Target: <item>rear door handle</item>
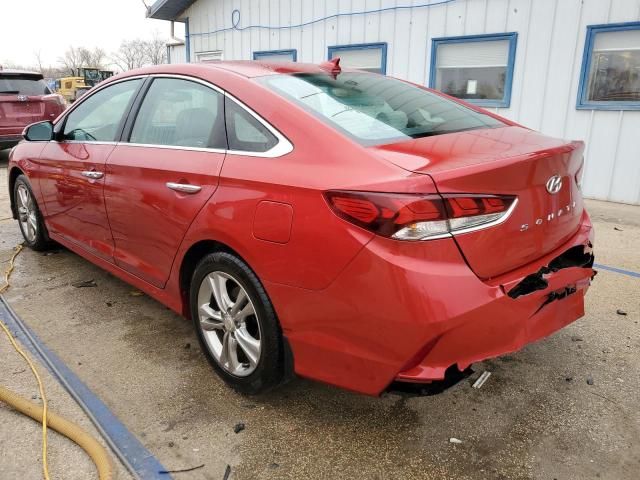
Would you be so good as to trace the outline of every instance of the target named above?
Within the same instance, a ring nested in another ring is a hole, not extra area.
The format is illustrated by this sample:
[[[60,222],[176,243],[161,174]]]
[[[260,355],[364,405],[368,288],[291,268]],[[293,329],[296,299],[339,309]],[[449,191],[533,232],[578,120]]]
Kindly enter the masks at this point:
[[[202,186],[188,184],[168,182],[166,184],[167,188],[183,193],[187,193],[192,194],[197,193],[201,190]]]
[[[92,179],[98,179],[103,178],[104,174],[103,172],[95,171],[84,171],[80,174],[85,177]]]

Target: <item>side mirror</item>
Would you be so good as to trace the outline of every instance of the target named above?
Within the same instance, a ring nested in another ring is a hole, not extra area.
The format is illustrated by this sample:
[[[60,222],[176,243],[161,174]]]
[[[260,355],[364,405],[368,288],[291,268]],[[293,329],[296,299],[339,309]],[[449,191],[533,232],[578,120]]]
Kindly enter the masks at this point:
[[[42,121],[27,126],[23,132],[23,137],[28,141],[49,141],[53,139],[53,126],[52,122],[48,121]]]

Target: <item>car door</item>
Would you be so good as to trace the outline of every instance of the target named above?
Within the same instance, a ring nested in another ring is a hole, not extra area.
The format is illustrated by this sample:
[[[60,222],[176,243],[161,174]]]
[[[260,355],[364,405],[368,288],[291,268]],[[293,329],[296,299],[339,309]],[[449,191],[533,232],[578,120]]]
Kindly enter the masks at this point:
[[[132,79],[110,85],[96,92],[77,105],[56,127],[57,139],[46,144],[39,160],[40,184],[48,226],[51,232],[62,236],[104,259],[112,261],[114,246],[105,208],[103,194],[106,160],[112,152],[121,133],[125,117],[132,104],[137,91],[143,83],[143,79]]]
[[[132,114],[125,131],[126,142],[119,144],[108,159],[106,168],[105,201],[115,245],[114,257],[117,265],[157,287],[164,287],[178,248],[191,222],[217,188],[219,174],[225,157],[226,141],[224,122],[224,94],[210,85],[189,79],[172,77],[156,77],[148,86],[136,114]]]

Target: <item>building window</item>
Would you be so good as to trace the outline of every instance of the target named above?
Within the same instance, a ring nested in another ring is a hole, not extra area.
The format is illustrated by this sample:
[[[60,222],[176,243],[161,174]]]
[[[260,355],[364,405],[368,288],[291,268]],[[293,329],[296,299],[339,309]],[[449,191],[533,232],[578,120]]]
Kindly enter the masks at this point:
[[[433,39],[429,86],[450,95],[484,107],[509,107],[510,102],[517,38],[517,33],[496,34]]]
[[[223,61],[223,50],[214,50],[216,51],[196,52],[195,54],[197,62],[204,63],[208,63],[218,61]]]
[[[340,62],[341,66],[363,70],[371,72],[385,74],[386,70],[387,47],[387,43],[373,43],[371,44],[362,44],[352,45],[332,46],[328,47],[328,59],[330,60],[336,57],[340,57]]]
[[[253,52],[253,59],[255,60],[271,62],[297,62],[297,50],[292,49],[290,50],[281,50],[263,51],[259,51]]]
[[[629,23],[588,26],[579,87],[577,109],[640,110],[640,22]]]

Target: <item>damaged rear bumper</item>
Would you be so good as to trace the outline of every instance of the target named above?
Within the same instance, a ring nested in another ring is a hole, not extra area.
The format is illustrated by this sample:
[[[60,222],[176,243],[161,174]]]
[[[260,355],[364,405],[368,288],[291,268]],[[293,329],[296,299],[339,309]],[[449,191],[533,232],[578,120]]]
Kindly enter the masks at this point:
[[[584,296],[597,272],[593,268],[593,229],[585,212],[580,229],[571,240],[555,251],[531,264],[487,282],[489,286],[495,289],[496,297],[491,301],[461,317],[452,321],[451,328],[439,335],[428,348],[426,354],[419,363],[400,372],[396,377],[396,381],[415,382],[427,382],[444,379],[446,369],[454,364],[462,371],[475,362],[517,351],[526,345],[548,336],[584,315]]]
[[[472,363],[511,352],[552,333],[582,316],[584,295],[594,274],[589,262],[577,264],[562,254],[576,247],[588,247],[594,240],[589,217],[584,213],[580,228],[572,238],[554,252],[537,261],[489,281],[479,279],[467,265],[455,242],[450,238],[421,242],[401,242],[380,237],[373,238],[325,290],[308,290],[271,282],[264,282],[293,353],[295,372],[299,375],[367,394],[378,395],[394,382],[430,382],[443,379],[448,368],[463,370]],[[545,282],[544,287],[529,289],[520,287],[521,293],[515,299],[508,295],[530,275],[540,273],[540,280]],[[560,256],[568,265],[551,262]],[[487,252],[498,256],[501,252]]]

